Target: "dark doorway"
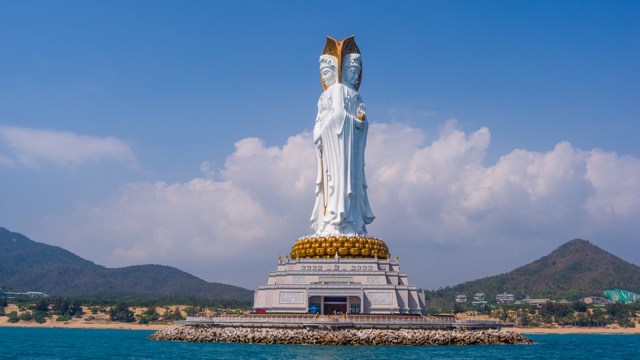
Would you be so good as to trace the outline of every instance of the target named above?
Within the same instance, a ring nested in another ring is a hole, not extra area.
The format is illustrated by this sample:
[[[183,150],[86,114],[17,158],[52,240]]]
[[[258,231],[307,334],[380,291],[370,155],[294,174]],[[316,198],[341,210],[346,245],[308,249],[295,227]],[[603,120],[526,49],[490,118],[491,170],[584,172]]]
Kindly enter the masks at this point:
[[[331,315],[338,314],[336,315],[345,314],[347,309],[347,305],[345,304],[329,304],[325,303],[324,306],[324,314],[327,315]]]

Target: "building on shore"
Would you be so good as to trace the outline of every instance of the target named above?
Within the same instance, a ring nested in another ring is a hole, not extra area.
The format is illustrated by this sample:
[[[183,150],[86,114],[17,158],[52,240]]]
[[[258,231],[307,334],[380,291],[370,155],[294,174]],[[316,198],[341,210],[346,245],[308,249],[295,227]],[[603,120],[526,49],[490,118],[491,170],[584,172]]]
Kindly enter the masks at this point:
[[[601,306],[603,306],[612,303],[610,300],[602,297],[593,296],[589,296],[581,299],[579,300],[581,301],[588,305]]]
[[[613,289],[615,290],[607,290],[603,292],[606,298],[612,302],[620,302],[628,304],[636,302],[640,302],[640,294],[638,294],[625,290]]]
[[[455,301],[457,303],[466,303],[467,299],[467,296],[463,294],[460,294],[456,296]]]
[[[475,293],[473,297],[472,305],[478,307],[483,308],[487,305],[488,301],[486,301],[486,294],[482,292],[477,292],[479,293]]]
[[[513,294],[509,294],[505,292],[504,293],[496,295],[496,302],[499,304],[513,304],[515,301],[515,297]]]
[[[49,297],[49,295],[42,292],[29,291],[27,292],[4,292],[0,294],[1,296],[9,299],[16,298],[45,298]]]
[[[541,307],[548,302],[552,301],[550,300],[552,299],[544,298],[538,298],[530,299],[532,298],[528,298],[523,301],[523,302],[527,304],[532,306]]]

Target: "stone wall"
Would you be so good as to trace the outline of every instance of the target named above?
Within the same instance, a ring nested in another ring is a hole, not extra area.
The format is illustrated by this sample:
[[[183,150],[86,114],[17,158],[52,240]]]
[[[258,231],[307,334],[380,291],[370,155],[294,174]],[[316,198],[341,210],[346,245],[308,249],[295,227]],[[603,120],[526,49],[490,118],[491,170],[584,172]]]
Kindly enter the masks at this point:
[[[434,345],[470,345],[493,344],[530,344],[534,342],[515,332],[503,330],[435,330],[413,329],[386,330],[376,329],[342,329],[336,330],[314,329],[286,329],[264,328],[235,327],[220,327],[196,325],[178,325],[161,330],[152,335],[151,339],[162,340],[200,342],[224,342],[247,343],[276,344],[306,344],[329,345],[411,345],[415,346]]]

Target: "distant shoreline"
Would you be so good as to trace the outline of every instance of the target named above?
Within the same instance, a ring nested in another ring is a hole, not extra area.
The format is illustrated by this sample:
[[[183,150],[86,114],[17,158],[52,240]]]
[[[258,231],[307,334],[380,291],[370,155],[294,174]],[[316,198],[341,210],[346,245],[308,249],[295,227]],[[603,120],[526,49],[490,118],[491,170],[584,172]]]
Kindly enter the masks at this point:
[[[7,316],[0,316],[0,327],[47,328],[90,329],[138,330],[157,331],[170,327],[174,325],[172,321],[162,322],[154,322],[147,324],[140,324],[137,322],[117,322],[111,321],[108,315],[103,312],[92,314],[89,307],[83,307],[84,314],[80,318],[73,317],[65,321],[56,321],[52,318],[47,318],[45,323],[40,324],[34,321],[20,321],[16,323],[10,323]],[[564,327],[503,327],[504,330],[513,331],[522,334],[640,334],[640,326],[633,328],[624,328],[617,325],[610,325],[607,327],[574,327],[570,326]],[[5,310],[6,314],[19,308],[14,304],[10,304]],[[134,307],[133,310],[136,314],[140,314],[148,308],[144,307]],[[491,319],[483,316],[484,317],[467,317],[463,319]],[[185,309],[186,305],[175,305],[174,307]],[[156,311],[162,311],[162,308],[158,307]]]
[[[63,323],[48,321],[46,323],[40,324],[33,322],[27,322],[21,321],[17,323],[2,322],[0,319],[0,327],[21,328],[56,328],[79,329],[92,329],[115,330],[140,330],[157,331],[173,325],[169,324],[144,324],[115,322],[111,323],[83,323],[77,322],[67,323]]]
[[[126,323],[115,322],[111,323],[95,323],[74,321],[66,322],[56,322],[48,321],[42,324],[21,321],[17,323],[8,323],[6,319],[0,318],[0,327],[25,328],[57,328],[80,329],[100,329],[123,330],[140,330],[155,331],[164,329],[173,325],[171,324],[148,324]],[[640,328],[602,327],[568,327],[546,328],[511,328],[505,327],[504,330],[508,330],[524,334],[640,334]]]
[[[531,327],[529,328],[504,328],[523,334],[640,334],[640,328],[638,327],[633,328],[611,327],[568,327],[546,328],[541,328]]]

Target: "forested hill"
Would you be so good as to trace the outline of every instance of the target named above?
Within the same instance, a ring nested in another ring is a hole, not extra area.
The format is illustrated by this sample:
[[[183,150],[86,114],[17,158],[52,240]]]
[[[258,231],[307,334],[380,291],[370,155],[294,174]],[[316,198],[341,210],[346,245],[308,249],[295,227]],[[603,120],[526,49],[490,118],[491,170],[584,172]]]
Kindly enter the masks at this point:
[[[640,289],[640,267],[623,260],[585,240],[575,239],[564,244],[549,254],[529,264],[516,269],[508,273],[467,282],[451,287],[435,291],[429,294],[434,301],[441,300],[452,303],[457,294],[464,294],[470,297],[479,292],[485,292],[487,300],[495,300],[495,295],[505,292],[514,294],[517,300],[526,297],[574,300],[587,296],[603,296],[603,291],[609,289],[623,289],[638,293]]]
[[[91,297],[112,300],[149,299],[166,299],[178,301],[187,299],[210,300],[231,300],[250,303],[254,292],[240,287],[217,283],[210,283],[173,267],[157,265],[142,265],[117,268],[106,268],[84,259],[62,248],[33,241],[21,234],[0,227],[0,286],[17,291],[39,291],[55,296],[78,297]]]

